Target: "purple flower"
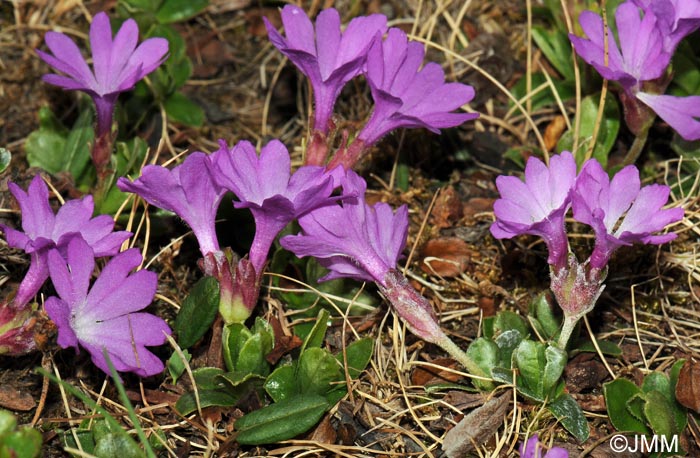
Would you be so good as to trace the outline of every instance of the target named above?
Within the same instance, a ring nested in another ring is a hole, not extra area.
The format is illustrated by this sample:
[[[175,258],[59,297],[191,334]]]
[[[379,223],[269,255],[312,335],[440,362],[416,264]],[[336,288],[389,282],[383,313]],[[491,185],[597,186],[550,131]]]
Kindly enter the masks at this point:
[[[679,97],[667,95],[658,95],[642,92],[638,92],[635,97],[648,106],[660,117],[665,121],[685,139],[691,141],[700,140],[700,96]]]
[[[526,164],[524,183],[518,177],[500,176],[495,181],[501,196],[494,204],[495,221],[490,228],[492,235],[499,239],[511,238],[523,234],[528,234],[542,237],[547,245],[549,253],[548,262],[558,270],[567,264],[568,246],[564,217],[571,203],[571,190],[576,180],[576,164],[572,154],[564,150],[560,155],[551,156],[549,167],[536,157],[531,157]]]
[[[119,179],[117,185],[123,191],[137,194],[149,203],[163,209],[173,212],[185,221],[191,228],[198,242],[201,253],[205,257],[207,253],[220,251],[215,230],[215,220],[218,207],[226,191],[214,181],[210,171],[211,157],[201,152],[193,152],[182,163],[171,170],[157,165],[149,165],[143,168],[141,176],[133,182],[123,177]]]
[[[595,269],[603,269],[614,251],[621,245],[630,245],[635,242],[647,244],[661,244],[677,238],[675,233],[656,235],[652,234],[662,230],[667,226],[682,219],[685,211],[681,208],[661,209],[667,202],[671,189],[666,185],[653,184],[640,188],[640,181],[638,169],[633,166],[624,167],[610,180],[607,173],[595,159],[591,159],[585,164],[576,182],[572,199],[574,218],[578,221],[589,225],[594,229],[596,236],[595,247],[590,259],[590,266]]]
[[[632,0],[637,6],[653,13],[658,19],[659,26],[664,38],[664,47],[668,52],[673,53],[677,45],[683,38],[692,33],[700,27],[700,1],[696,0]]]
[[[358,136],[367,146],[374,144],[383,136],[393,130],[403,127],[415,128],[423,127],[438,134],[440,128],[454,127],[479,116],[475,113],[456,113],[452,112],[473,99],[475,90],[470,86],[459,83],[445,83],[445,75],[440,65],[431,61],[421,68],[424,55],[424,45],[417,42],[409,42],[405,33],[398,28],[391,28],[384,42],[376,41],[368,53],[366,75],[373,96],[375,107],[371,117]]]
[[[0,225],[5,234],[9,246],[23,250],[31,256],[30,268],[20,286],[14,301],[16,308],[22,308],[37,293],[49,275],[47,260],[47,253],[56,247],[65,256],[66,246],[72,235],[79,234],[89,245],[97,257],[117,254],[123,241],[130,237],[131,233],[125,231],[113,232],[114,220],[108,215],[102,215],[92,218],[94,206],[92,196],[88,195],[80,199],[67,201],[55,215],[49,204],[48,197],[48,189],[41,177],[37,174],[32,181],[26,193],[14,183],[9,183],[10,190],[20,206],[23,232],[4,225]]]
[[[394,213],[389,205],[381,202],[371,206],[365,203],[364,198],[366,184],[362,178],[352,171],[348,171],[343,186],[344,192],[358,195],[356,199],[345,200],[342,205],[331,205],[316,209],[298,219],[302,229],[302,234],[282,238],[281,243],[284,248],[293,252],[299,257],[310,256],[316,257],[322,265],[332,271],[319,281],[344,277],[370,281],[386,287],[385,278],[388,272],[396,268],[397,261],[405,245],[408,227],[408,211],[406,206],[402,206]]]
[[[672,53],[664,49],[664,38],[657,24],[657,17],[648,10],[641,18],[639,9],[631,0],[619,5],[615,13],[616,23],[619,36],[619,48],[612,34],[608,34],[608,61],[605,65],[605,41],[604,26],[602,17],[588,10],[580,14],[579,21],[588,39],[583,38],[570,34],[569,37],[575,48],[578,55],[595,68],[606,79],[619,82],[625,90],[636,92],[641,82],[656,79],[662,76],[668,67]]]
[[[542,455],[542,451],[543,449],[539,442],[537,434],[534,434],[531,438],[521,444],[519,448],[520,458],[569,458],[569,454],[567,450],[561,447],[552,447],[546,454]]]
[[[239,202],[234,203],[235,208],[250,208],[255,221],[256,230],[249,257],[257,276],[260,277],[270,248],[276,236],[288,223],[315,208],[333,203],[338,197],[331,197],[339,171],[327,172],[321,166],[310,166],[300,167],[292,176],[290,170],[291,161],[286,147],[279,140],[271,140],[261,151],[258,157],[254,146],[249,141],[242,141],[229,149],[224,141],[220,142],[221,148],[212,155],[212,173],[217,183],[237,195]]]
[[[136,22],[132,19],[125,20],[113,40],[111,26],[107,13],[101,12],[95,16],[90,27],[90,41],[94,72],[90,68],[75,43],[63,33],[47,32],[45,39],[47,45],[52,54],[37,50],[40,57],[51,66],[66,75],[47,74],[42,77],[45,82],[70,90],[80,90],[89,94],[94,100],[97,110],[98,136],[110,131],[114,106],[119,93],[129,90],[141,79],[156,69],[164,60],[168,51],[168,41],[163,38],[151,38],[144,41],[137,47],[139,31]]]
[[[315,30],[305,11],[295,5],[286,5],[282,10],[281,14],[287,38],[282,37],[265,17],[264,19],[271,42],[300,69],[309,79],[313,89],[315,105],[313,129],[328,134],[335,101],[344,85],[360,73],[365,62],[365,56],[373,40],[378,39],[386,32],[386,17],[379,14],[357,17],[350,21],[344,32],[340,30],[340,15],[334,8],[322,10],[317,17]]]
[[[58,327],[58,343],[63,348],[73,347],[79,350],[79,344],[89,352],[95,365],[109,375],[110,371],[103,353],[104,348],[117,371],[132,372],[144,377],[160,373],[163,369],[163,363],[145,347],[162,345],[171,331],[167,324],[160,318],[148,313],[136,313],[150,304],[155,294],[157,285],[157,273],[141,270],[129,275],[130,271],[140,265],[142,258],[138,249],[129,249],[117,255],[108,262],[91,288],[89,286],[92,273],[95,266],[92,249],[81,237],[73,237],[67,246],[67,261],[55,251],[49,252],[49,268],[52,281],[59,297],[50,297],[45,304],[46,312]]]

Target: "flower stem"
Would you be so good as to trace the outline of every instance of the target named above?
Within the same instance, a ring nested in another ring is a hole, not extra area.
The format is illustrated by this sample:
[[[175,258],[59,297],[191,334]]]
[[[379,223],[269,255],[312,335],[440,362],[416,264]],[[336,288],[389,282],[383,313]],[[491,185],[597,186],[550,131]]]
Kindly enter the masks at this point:
[[[448,353],[464,367],[472,375],[489,379],[487,374],[477,365],[475,361],[471,358],[446,335],[435,343]]]
[[[649,129],[647,128],[642,131],[638,136],[636,136],[631,147],[624,158],[623,165],[630,165],[635,163],[642,151],[642,150],[646,143],[648,137]]]
[[[558,345],[560,349],[565,350],[572,333],[575,327],[579,320],[582,315],[577,315],[573,316],[571,315],[565,314],[563,325],[559,338]]]

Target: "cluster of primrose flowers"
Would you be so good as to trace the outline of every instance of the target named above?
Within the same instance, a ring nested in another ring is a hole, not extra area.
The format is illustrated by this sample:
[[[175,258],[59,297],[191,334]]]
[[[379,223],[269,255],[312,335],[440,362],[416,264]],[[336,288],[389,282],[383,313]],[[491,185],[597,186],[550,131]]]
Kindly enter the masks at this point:
[[[414,334],[445,349],[475,375],[485,374],[442,330],[431,304],[413,288],[396,266],[405,246],[408,228],[407,206],[394,210],[386,203],[369,204],[365,202],[366,181],[351,169],[383,136],[397,129],[423,127],[435,132],[478,117],[475,113],[454,112],[474,98],[474,88],[460,83],[446,83],[443,70],[436,62],[423,65],[424,49],[398,28],[388,28],[385,15],[357,16],[342,30],[337,10],[322,10],[314,25],[301,8],[287,4],[281,12],[286,38],[265,20],[271,42],[308,77],[314,96],[314,111],[304,165],[292,173],[288,149],[279,140],[271,140],[257,153],[254,144],[243,140],[230,147],[223,139],[214,153],[194,152],[173,169],[149,164],[134,181],[121,176],[116,186],[155,206],[173,212],[189,225],[199,243],[201,272],[219,280],[219,311],[226,324],[244,322],[254,311],[272,242],[291,221],[298,221],[302,232],[281,238],[281,246],[300,257],[313,256],[331,272],[320,281],[343,277],[374,282]],[[158,275],[145,270],[132,271],[143,263],[138,249],[119,250],[131,233],[114,231],[114,221],[107,215],[93,216],[92,196],[66,202],[54,215],[45,182],[37,175],[26,192],[14,183],[9,186],[22,211],[22,231],[2,226],[9,245],[30,254],[31,265],[15,296],[0,307],[0,353],[21,354],[33,350],[31,302],[49,277],[58,296],[46,299],[45,311],[58,327],[58,343],[63,347],[85,348],[99,368],[108,373],[104,350],[118,370],[149,376],[163,371],[163,363],[145,347],[163,344],[171,331],[165,320],[141,311],[154,299]],[[603,288],[609,259],[617,247],[638,243],[662,244],[673,239],[675,234],[657,234],[684,216],[681,208],[665,209],[670,188],[658,184],[641,187],[638,169],[627,165],[611,179],[596,160],[586,161],[579,172],[571,152],[553,156],[548,165],[533,157],[527,163],[524,179],[502,176],[496,182],[501,198],[495,203],[492,233],[497,239],[529,234],[542,237],[548,247],[552,291],[566,315],[558,346],[565,349],[575,323],[593,307]],[[619,82],[628,125],[637,136],[645,136],[653,118],[646,109],[653,109],[685,138],[700,138],[699,97],[679,99],[661,94],[669,82],[669,61],[680,39],[700,26],[700,1],[638,0],[625,2],[616,10],[621,52],[614,40],[606,40],[601,18],[587,11],[580,19],[588,38],[570,37],[578,53],[606,78]],[[94,17],[89,33],[93,65],[90,69],[77,46],[62,33],[48,32],[45,41],[51,53],[37,51],[43,60],[63,74],[45,74],[44,81],[65,89],[84,91],[93,98],[97,113],[97,133],[91,156],[99,178],[107,173],[113,139],[112,117],[119,93],[128,90],[167,59],[168,42],[154,37],[138,45],[138,30],[134,20],[127,20],[113,38],[108,15],[101,13]],[[215,227],[216,212],[227,191],[235,195],[234,207],[250,209],[257,227],[250,252],[242,258],[218,243]],[[367,81],[375,104],[371,115],[357,132],[339,131],[333,119],[333,107],[344,85],[362,75]],[[570,208],[576,221],[591,226],[596,236],[592,255],[582,263],[570,252],[565,221]],[[111,258],[90,287],[97,257]]]

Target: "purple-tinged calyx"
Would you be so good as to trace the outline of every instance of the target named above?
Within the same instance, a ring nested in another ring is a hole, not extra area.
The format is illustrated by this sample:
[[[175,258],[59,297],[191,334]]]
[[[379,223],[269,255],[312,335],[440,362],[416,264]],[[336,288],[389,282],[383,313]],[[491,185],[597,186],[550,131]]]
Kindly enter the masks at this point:
[[[132,182],[122,176],[116,185],[123,191],[137,194],[150,204],[174,213],[189,225],[197,239],[202,256],[220,251],[215,229],[216,212],[227,190],[216,183],[212,177],[210,163],[211,157],[201,152],[193,152],[179,165],[170,170],[158,165],[149,165],[143,168],[141,176]]]
[[[108,214],[92,217],[94,205],[91,195],[79,199],[66,201],[55,215],[49,204],[48,187],[39,175],[35,176],[26,193],[14,183],[9,183],[9,188],[19,205],[22,216],[22,232],[4,225],[0,225],[5,234],[9,246],[25,251],[31,258],[30,267],[13,301],[13,307],[24,308],[39,290],[49,275],[47,254],[54,249],[58,249],[61,254],[65,256],[67,243],[73,235],[78,234],[87,242],[97,257],[108,256],[117,254],[122,243],[131,236],[130,232],[123,231],[113,232],[114,221]]]
[[[141,270],[129,275],[129,272],[141,264],[142,258],[138,249],[130,249],[118,254],[108,262],[90,289],[90,279],[95,266],[92,249],[81,237],[73,237],[68,244],[66,260],[56,250],[49,253],[49,271],[58,297],[50,297],[45,304],[46,312],[58,327],[58,343],[63,348],[74,347],[77,351],[81,346],[88,351],[94,364],[107,374],[111,372],[103,353],[105,349],[116,370],[122,372],[133,372],[140,376],[145,377],[161,373],[164,367],[162,361],[145,347],[162,345],[171,331],[168,325],[159,317],[140,311],[149,305],[154,297],[157,285],[157,275],[153,272]]]
[[[43,61],[65,75],[47,74],[42,77],[45,82],[69,90],[79,90],[85,92],[91,96],[96,106],[97,120],[97,129],[96,142],[91,156],[99,174],[108,166],[111,154],[111,134],[113,113],[119,93],[132,89],[137,82],[156,69],[167,58],[168,44],[166,38],[149,38],[137,46],[139,32],[136,22],[132,19],[126,20],[113,38],[109,17],[103,11],[94,17],[90,27],[89,39],[92,52],[93,69],[91,69],[75,43],[63,33],[49,31],[44,38],[50,52],[36,51]]]
[[[314,102],[314,119],[312,130],[325,139],[332,127],[333,106],[344,85],[362,71],[368,49],[374,40],[381,40],[381,36],[386,32],[386,19],[385,15],[376,14],[353,18],[342,33],[339,13],[333,7],[320,12],[316,20],[315,28],[302,8],[292,5],[286,5],[281,12],[286,38],[279,33],[266,18],[263,18],[268,31],[270,41],[286,56],[309,78],[313,90]],[[322,165],[325,161],[325,156],[307,158],[307,165]]]
[[[32,307],[16,308],[10,303],[3,301],[0,305],[0,355],[19,356],[32,352],[37,348],[34,336],[34,330],[36,323],[35,311]]]
[[[258,299],[261,279],[257,277],[255,270],[247,257],[240,258],[228,247],[221,251],[209,253],[199,261],[200,267],[205,274],[216,278],[219,282],[220,293],[219,312],[225,324],[242,323],[251,315]]]
[[[445,83],[445,75],[439,64],[430,62],[423,66],[424,51],[423,44],[416,42],[409,42],[405,33],[398,28],[390,28],[386,40],[374,42],[367,55],[366,76],[375,104],[374,109],[368,121],[351,144],[337,153],[331,161],[329,167],[341,164],[347,169],[351,168],[369,148],[391,131],[401,128],[425,128],[435,133],[440,133],[441,128],[454,127],[478,117],[478,113],[460,113],[455,111],[472,100],[474,96],[474,89],[470,86],[459,83]]]
[[[576,180],[576,163],[572,153],[565,151],[558,155],[551,156],[548,168],[539,158],[530,157],[526,165],[524,183],[520,178],[509,176],[499,176],[495,181],[501,196],[494,204],[495,221],[490,228],[492,235],[499,239],[511,238],[523,234],[539,236],[545,241],[549,252],[548,262],[556,272],[566,266],[569,249],[564,218],[571,203],[571,191]]]
[[[628,166],[618,171],[611,180],[603,168],[595,159],[590,159],[583,167],[577,179],[572,197],[573,215],[576,220],[592,227],[596,236],[594,249],[589,261],[592,269],[604,269],[613,253],[620,245],[630,245],[634,242],[648,244],[663,244],[676,238],[676,233],[654,234],[683,218],[684,210],[679,207],[664,209],[670,194],[669,186],[656,184],[640,187],[639,172],[635,166]]]

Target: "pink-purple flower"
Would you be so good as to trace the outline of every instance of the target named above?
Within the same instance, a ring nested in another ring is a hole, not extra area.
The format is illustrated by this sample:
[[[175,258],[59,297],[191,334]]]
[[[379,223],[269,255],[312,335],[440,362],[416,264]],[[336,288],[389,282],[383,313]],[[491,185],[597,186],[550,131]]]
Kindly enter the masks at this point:
[[[567,264],[568,244],[564,219],[571,202],[571,191],[576,180],[576,162],[571,153],[566,151],[550,158],[549,167],[536,157],[531,157],[526,164],[524,183],[520,178],[509,176],[499,176],[495,181],[501,196],[494,204],[494,212],[496,219],[490,229],[493,236],[499,239],[511,238],[523,234],[540,236],[546,243],[549,253],[548,263],[556,269],[563,268]]]
[[[290,170],[291,162],[287,148],[279,140],[273,140],[261,148],[260,156],[256,152],[255,148],[249,141],[241,141],[230,149],[222,140],[220,149],[212,155],[212,172],[218,184],[234,193],[240,201],[234,203],[235,208],[250,208],[255,221],[256,230],[249,257],[257,276],[261,276],[272,243],[282,229],[293,220],[320,206],[332,204],[338,198],[330,196],[336,185],[338,171],[329,173],[321,166],[306,166],[299,168],[293,175]]]
[[[317,258],[322,265],[330,270],[329,274],[323,277],[321,281],[344,277],[375,282],[380,285],[385,285],[385,277],[390,270],[394,269],[405,245],[408,227],[408,212],[406,206],[402,206],[395,213],[388,204],[380,202],[370,207],[364,200],[366,184],[362,178],[353,171],[348,171],[343,186],[344,192],[358,196],[353,199],[347,199],[340,205],[330,205],[318,208],[299,218],[299,223],[302,229],[302,234],[282,238],[281,243],[284,248],[293,252],[299,257],[310,256]]]
[[[618,6],[615,14],[619,41],[619,47],[612,34],[605,35],[602,17],[590,11],[584,11],[580,16],[579,21],[588,39],[569,34],[578,55],[595,68],[606,79],[618,82],[624,90],[620,95],[624,107],[626,123],[636,136],[645,135],[653,121],[655,112],[686,140],[700,140],[700,112],[697,107],[700,96],[678,97],[663,94],[670,81],[669,64],[678,43],[685,36],[700,27],[700,0],[628,0]],[[608,55],[604,54],[607,42]]]
[[[459,83],[446,83],[444,72],[438,63],[430,62],[423,66],[424,50],[423,44],[416,42],[409,42],[405,33],[398,28],[390,28],[386,40],[374,42],[368,53],[365,73],[374,101],[375,106],[370,118],[349,147],[338,152],[331,162],[330,167],[341,164],[347,169],[353,166],[367,149],[391,131],[401,128],[425,128],[436,133],[440,133],[439,129],[457,126],[467,121],[478,117],[478,113],[464,113],[455,111],[472,100],[474,96],[474,90],[471,86]]]
[[[608,50],[607,65],[605,61],[605,47],[606,41],[603,21],[600,15],[589,11],[582,12],[579,21],[588,38],[582,38],[572,34],[569,35],[578,55],[595,68],[605,79],[617,81],[627,90],[638,89],[641,82],[656,79],[662,76],[668,66],[672,54],[665,50],[663,44],[663,35],[657,25],[657,16],[647,11],[641,18],[639,8],[630,1],[626,1],[616,8],[615,16],[619,39],[619,48],[613,35],[608,32],[607,46]]]
[[[360,73],[364,65],[367,51],[375,39],[380,39],[386,30],[386,16],[378,14],[357,17],[351,20],[343,32],[341,32],[340,16],[337,10],[331,8],[321,11],[317,17],[315,30],[304,10],[294,5],[287,5],[280,11],[287,38],[279,34],[268,20],[264,18],[270,40],[287,57],[309,78],[313,90],[314,102],[314,120],[313,129],[327,134],[331,126],[331,118],[334,104],[344,85]]]
[[[14,183],[9,183],[9,188],[19,205],[22,216],[22,232],[4,225],[0,225],[5,234],[9,246],[23,250],[31,256],[30,268],[20,286],[14,301],[15,307],[21,308],[27,304],[38,291],[48,277],[47,255],[53,248],[57,249],[65,256],[67,243],[73,235],[78,234],[86,241],[97,257],[115,255],[123,241],[130,237],[131,233],[123,231],[113,232],[114,221],[108,214],[92,217],[94,206],[92,196],[88,195],[80,199],[66,201],[55,215],[49,203],[48,189],[40,175],[35,176],[26,192]]]
[[[122,176],[116,185],[123,191],[137,194],[150,204],[174,213],[185,221],[191,228],[198,242],[203,257],[208,253],[220,251],[215,229],[215,222],[217,210],[226,190],[215,182],[211,174],[210,166],[211,156],[201,152],[193,152],[181,164],[170,170],[158,165],[149,165],[143,168],[141,176],[132,182]]]
[[[45,41],[51,53],[36,50],[40,57],[55,69],[65,75],[47,74],[42,77],[45,82],[70,90],[80,90],[89,94],[95,102],[97,109],[98,135],[111,130],[112,113],[119,93],[132,89],[137,82],[157,68],[165,60],[168,50],[168,41],[163,38],[149,38],[137,46],[139,31],[135,20],[129,19],[125,21],[113,39],[109,18],[105,12],[96,14],[91,24],[89,37],[92,53],[93,69],[91,69],[75,43],[65,34],[51,31],[46,34]]]
[[[595,247],[590,258],[590,267],[597,269],[604,268],[613,252],[620,246],[634,243],[655,244],[663,244],[676,238],[676,233],[657,234],[669,225],[682,219],[685,211],[679,207],[662,209],[667,203],[670,191],[668,186],[657,184],[640,187],[639,170],[633,166],[628,166],[617,172],[611,181],[606,171],[596,160],[589,160],[582,169],[577,179],[572,199],[573,213],[575,219],[592,227],[596,235]]]
[[[569,458],[569,454],[567,450],[561,447],[553,447],[546,453],[542,455],[543,448],[539,442],[538,435],[534,433],[527,441],[520,444],[519,451],[521,458]]]
[[[73,237],[68,244],[65,260],[56,250],[50,252],[48,256],[50,275],[58,296],[48,298],[45,304],[46,312],[58,327],[58,344],[64,348],[73,347],[78,351],[80,346],[88,350],[95,365],[109,375],[110,371],[104,355],[104,349],[117,371],[132,372],[144,377],[161,373],[164,367],[162,361],[145,347],[163,345],[171,331],[168,325],[159,317],[140,311],[149,305],[154,297],[157,285],[157,273],[141,270],[129,275],[129,272],[141,264],[142,258],[138,249],[129,249],[117,255],[108,262],[90,289],[90,280],[95,266],[93,249],[80,237]]]

